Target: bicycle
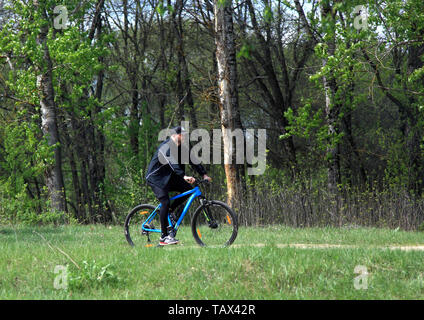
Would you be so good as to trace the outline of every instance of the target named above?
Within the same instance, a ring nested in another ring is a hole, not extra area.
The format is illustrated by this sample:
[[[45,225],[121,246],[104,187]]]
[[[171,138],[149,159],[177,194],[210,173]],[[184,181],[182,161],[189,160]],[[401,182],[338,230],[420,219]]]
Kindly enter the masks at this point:
[[[193,202],[197,197],[200,201],[200,204],[195,211],[191,223],[192,235],[197,243],[201,246],[221,246],[226,247],[230,245],[235,241],[238,231],[238,223],[237,216],[233,210],[224,202],[216,200],[207,200],[205,196],[199,188],[199,185],[210,182],[207,180],[197,180],[194,184],[194,188],[171,198],[170,201],[187,195],[191,195],[186,201],[186,203],[179,217],[172,214],[168,214],[168,231],[176,235],[183,220]],[[155,235],[159,238],[162,230],[155,228],[155,225],[160,226],[159,215],[160,204],[156,206],[149,204],[140,204],[132,209],[126,217],[124,226],[126,239],[131,246],[134,246],[142,241],[143,236],[147,237],[147,246],[152,246],[151,236]]]

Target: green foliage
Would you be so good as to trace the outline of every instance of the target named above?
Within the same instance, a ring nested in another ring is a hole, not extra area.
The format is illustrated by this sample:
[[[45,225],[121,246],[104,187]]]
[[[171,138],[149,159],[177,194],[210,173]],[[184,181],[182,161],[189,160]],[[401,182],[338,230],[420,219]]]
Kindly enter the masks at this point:
[[[48,166],[54,164],[54,150],[59,144],[48,146],[47,137],[41,133],[40,104],[41,95],[36,83],[40,72],[46,72],[47,67],[44,55],[44,49],[37,41],[42,26],[49,25],[46,44],[52,62],[53,86],[57,120],[70,117],[92,120],[99,131],[102,127],[104,119],[92,117],[94,109],[99,108],[99,103],[94,96],[88,94],[90,87],[99,71],[106,67],[98,59],[107,57],[109,53],[106,44],[113,43],[113,38],[106,33],[91,44],[87,32],[80,32],[80,24],[85,18],[84,11],[90,10],[96,1],[87,1],[83,4],[77,1],[67,1],[65,4],[69,12],[78,5],[77,13],[68,16],[69,20],[67,28],[59,31],[53,28],[53,19],[44,20],[41,13],[46,10],[49,17],[54,17],[53,8],[60,3],[56,1],[41,2],[37,11],[31,1],[27,4],[19,2],[10,3],[8,8],[19,20],[10,19],[0,30],[0,53],[11,53],[13,57],[18,57],[12,63],[18,67],[8,70],[5,85],[13,96],[11,112],[5,113],[0,131],[0,146],[4,145],[4,157],[0,158],[0,168],[4,169],[4,174],[0,175],[0,187],[3,197],[10,200],[3,208],[2,219],[6,220],[39,223],[57,222],[60,213],[50,212],[46,206],[49,202],[45,191],[44,174]],[[68,220],[74,219],[69,215]]]
[[[95,261],[96,260],[88,261],[84,260],[80,269],[76,268],[74,265],[68,266],[69,273],[68,274],[68,291],[78,291],[90,289],[98,289],[103,286],[117,286],[122,283],[121,278],[117,276],[117,273],[114,267],[110,264],[102,265]]]
[[[172,5],[169,5],[165,6],[163,0],[160,0],[157,5],[156,10],[159,14],[162,18],[167,11],[171,14],[173,13],[174,9]]]
[[[237,58],[244,58],[249,60],[253,59],[251,57],[252,46],[250,44],[246,43],[244,43],[241,47],[238,53],[237,54]]]
[[[217,5],[220,7],[224,7],[231,6],[232,4],[232,0],[217,0]]]
[[[320,145],[326,140],[328,136],[328,132],[324,126],[323,119],[323,110],[319,109],[314,112],[311,102],[308,102],[303,105],[297,108],[297,116],[291,107],[284,115],[289,124],[286,128],[288,133],[280,136],[280,140],[286,138],[290,136],[295,136],[306,139],[317,139]]]
[[[266,5],[264,9],[263,15],[264,17],[264,21],[267,23],[271,23],[273,21],[274,17],[273,12],[271,6],[267,5]]]
[[[289,136],[293,136],[314,141],[312,148],[320,153],[331,150],[341,143],[344,133],[342,129],[344,116],[353,112],[361,100],[360,96],[355,96],[354,87],[358,79],[363,66],[362,62],[357,58],[365,43],[366,31],[358,31],[351,26],[352,18],[348,15],[352,7],[345,3],[338,3],[331,7],[334,12],[340,11],[348,19],[342,21],[338,19],[338,15],[327,14],[322,16],[318,29],[323,36],[322,41],[317,44],[314,49],[316,58],[323,63],[318,71],[311,75],[309,79],[320,91],[325,93],[327,102],[310,98],[297,107],[297,114],[294,113],[293,109],[289,108],[285,115],[289,123],[287,133],[279,138],[285,138]],[[324,86],[324,79],[327,86]],[[324,158],[328,159],[329,154]]]
[[[354,179],[361,164],[365,167],[367,182],[379,188],[408,189],[419,180],[415,174],[423,166],[410,164],[415,156],[424,158],[424,97],[422,55],[414,60],[410,53],[423,45],[424,6],[422,0],[368,2],[368,29],[354,29],[354,7],[365,3],[359,0],[316,2],[316,7],[304,6],[306,18],[319,43],[314,47],[305,45],[311,38],[299,16],[293,1],[272,2],[252,1],[259,29],[255,31],[244,1],[217,0],[218,6],[235,5],[234,30],[238,45],[239,102],[243,125],[247,128],[267,128],[268,142],[268,160],[277,155],[262,177],[247,177],[248,190],[265,190],[268,183],[272,194],[277,194],[285,184],[297,191],[309,185],[312,194],[326,190],[327,151],[336,145],[340,147],[342,182]],[[47,70],[42,47],[36,42],[42,26],[49,26],[46,44],[52,60],[53,85],[60,136],[70,138],[61,140],[63,169],[68,202],[76,206],[75,197],[82,190],[74,189],[70,158],[74,155],[77,181],[82,184],[84,164],[89,189],[101,189],[96,193],[103,208],[112,207],[121,222],[132,205],[156,200],[144,179],[147,166],[158,143],[157,134],[161,127],[176,123],[175,111],[181,92],[186,93],[186,79],[181,79],[181,63],[170,17],[176,10],[162,0],[156,2],[156,7],[140,7],[138,20],[132,18],[135,11],[131,6],[128,35],[110,19],[102,27],[101,36],[90,40],[87,31],[82,31],[98,1],[48,1],[40,1],[41,10],[35,10],[32,1],[9,1],[6,10],[16,18],[3,21],[0,33],[0,88],[7,88],[7,97],[0,93],[0,219],[5,222],[45,223],[57,220],[59,214],[47,213],[48,199],[45,188],[45,169],[54,162],[53,149],[59,145],[49,147],[41,132],[40,93],[36,80],[42,70]],[[196,10],[196,20],[183,4],[182,32],[184,51],[194,103],[194,112],[201,128],[218,128],[220,115],[216,95],[216,71],[212,54],[216,47],[210,35],[214,25],[200,19],[209,17]],[[96,168],[90,167],[98,150],[87,145],[101,145],[100,133],[104,136],[105,180],[99,185],[91,185]],[[53,28],[53,8],[59,4],[65,5],[70,13],[68,28],[59,31]],[[294,143],[297,169],[280,150],[281,141],[290,137]],[[220,189],[216,196],[225,200],[224,171],[220,166],[209,166]],[[281,104],[287,126],[277,126],[274,118],[284,116],[270,107],[273,100],[290,100],[291,104]],[[256,33],[261,34],[270,50],[269,61],[258,61],[257,56],[264,53]],[[104,72],[105,80],[101,100],[94,94],[100,71]],[[137,118],[130,115],[134,89],[134,78],[137,86]],[[108,3],[102,12],[102,18],[114,16],[110,6],[119,4],[115,1]],[[129,139],[138,131],[138,151],[134,150]],[[294,83],[286,83],[283,62],[287,67],[289,79],[298,72]],[[186,98],[180,103],[187,119],[190,115]],[[409,146],[415,138],[422,147],[412,153]],[[331,13],[326,16],[318,13],[323,5],[329,5]],[[323,86],[324,79],[335,84],[331,93]],[[311,51],[301,69],[296,69],[304,54]],[[400,107],[388,98],[384,88],[401,103]],[[77,146],[88,154],[83,165]],[[379,83],[371,61],[375,64],[383,83]],[[332,101],[326,110],[326,92]],[[66,220],[75,222],[72,210]],[[10,57],[14,68],[10,68],[5,58]],[[42,19],[42,10],[47,12],[48,20]],[[270,73],[270,69],[275,70],[275,84]],[[291,171],[296,171],[296,178],[290,177]],[[87,216],[90,204],[84,204]],[[336,129],[329,134],[329,125]],[[364,52],[370,56],[370,62],[364,56]],[[297,88],[288,94],[287,89]]]
[[[10,183],[2,183],[0,186],[0,199],[1,203],[0,210],[0,223],[6,223],[10,222],[14,223],[19,222],[26,223],[30,223],[39,222],[39,218],[36,213],[38,208],[39,202],[32,199],[27,195],[27,185],[23,184],[20,186],[15,185],[11,187]],[[12,195],[10,191],[12,188],[14,189]]]
[[[21,112],[15,120],[8,123],[0,130],[0,142],[4,147],[4,151],[3,156],[0,160],[0,168],[4,173],[0,178],[0,196],[2,204],[0,208],[0,216],[3,220],[17,222],[35,223],[50,220],[52,217],[48,214],[42,215],[40,211],[45,209],[44,201],[34,196],[35,190],[31,192],[28,184],[41,178],[46,165],[50,163],[52,158],[52,148],[47,145],[46,141],[38,138],[40,134],[40,130],[34,120],[34,117],[28,122],[23,121],[25,117],[25,112]]]

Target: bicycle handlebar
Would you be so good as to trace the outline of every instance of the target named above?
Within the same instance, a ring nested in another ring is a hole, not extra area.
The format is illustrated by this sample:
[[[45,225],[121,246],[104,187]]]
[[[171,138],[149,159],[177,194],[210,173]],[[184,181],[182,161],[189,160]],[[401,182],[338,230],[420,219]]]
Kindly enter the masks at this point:
[[[196,179],[194,183],[193,182],[193,186],[197,186],[204,183],[210,183],[210,181],[206,179]]]

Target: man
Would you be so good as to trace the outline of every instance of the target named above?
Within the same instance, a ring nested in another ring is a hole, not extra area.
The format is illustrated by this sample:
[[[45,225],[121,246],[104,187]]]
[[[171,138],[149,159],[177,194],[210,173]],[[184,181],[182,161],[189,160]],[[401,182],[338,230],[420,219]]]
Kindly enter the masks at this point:
[[[168,211],[173,211],[188,198],[188,196],[176,199],[171,205],[169,194],[170,191],[177,191],[183,193],[193,188],[189,185],[195,183],[195,177],[185,175],[185,165],[181,163],[181,153],[186,151],[188,156],[190,151],[181,146],[185,138],[184,129],[179,126],[172,129],[170,138],[160,144],[151,161],[148,167],[146,178],[148,184],[152,189],[155,195],[161,204],[160,213],[161,233],[161,237],[158,244],[162,246],[173,244],[177,244],[179,241],[175,239],[173,234],[168,234],[167,228],[168,226]],[[207,175],[204,167],[198,161],[194,161],[200,164],[194,164],[189,156],[189,163],[203,178],[211,181],[211,178]]]

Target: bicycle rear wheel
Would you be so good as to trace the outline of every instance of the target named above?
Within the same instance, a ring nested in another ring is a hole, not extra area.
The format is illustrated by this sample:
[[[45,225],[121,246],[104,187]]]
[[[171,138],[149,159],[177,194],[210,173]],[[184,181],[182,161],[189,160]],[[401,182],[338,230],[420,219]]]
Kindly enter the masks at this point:
[[[152,241],[158,242],[159,237],[161,233],[151,232],[148,233],[142,230],[142,225],[147,219],[155,209],[155,206],[148,204],[142,204],[135,207],[130,211],[125,220],[124,229],[126,239],[131,246],[147,244],[147,234]],[[160,228],[159,213],[148,223],[151,229]]]
[[[238,224],[237,217],[233,210],[226,204],[220,201],[208,201],[208,202],[198,207],[195,212],[192,221],[192,233],[197,243],[202,246],[215,247],[225,247],[231,245],[237,237],[238,229]]]

